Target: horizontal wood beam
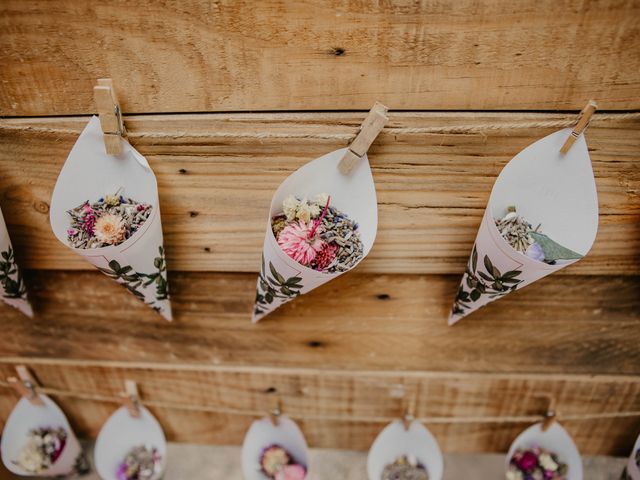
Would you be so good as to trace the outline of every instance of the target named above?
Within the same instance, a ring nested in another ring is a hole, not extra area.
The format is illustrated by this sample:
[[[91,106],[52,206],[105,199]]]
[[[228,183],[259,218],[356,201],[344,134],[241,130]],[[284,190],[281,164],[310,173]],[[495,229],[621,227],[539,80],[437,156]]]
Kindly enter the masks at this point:
[[[285,177],[305,163],[329,151],[345,146],[362,122],[363,114],[346,113],[334,114],[300,114],[171,115],[126,117],[132,143],[148,158],[158,178],[168,263],[171,270],[249,272],[258,271],[268,209],[273,192]],[[376,243],[369,257],[362,263],[362,271],[386,273],[462,273],[490,192],[498,172],[517,152],[554,129],[530,128],[481,129],[487,125],[504,125],[576,118],[572,115],[449,113],[391,113],[388,125],[369,152],[379,199],[379,225]],[[48,224],[49,203],[55,179],[87,118],[0,119],[0,202],[20,261],[26,267],[40,269],[91,269],[90,265],[72,253],[55,239]],[[640,148],[640,122],[620,119],[598,121],[596,117],[587,133],[598,188],[600,208],[600,230],[594,247],[586,259],[562,271],[566,274],[640,275],[640,175],[637,168]],[[475,133],[453,134],[411,134],[393,133],[402,128],[458,128],[462,126],[476,128]],[[260,135],[291,135],[297,138],[255,138]]]
[[[239,444],[252,419],[271,408],[277,395],[284,411],[299,421],[311,446],[316,447],[366,450],[387,420],[398,418],[403,414],[408,398],[415,399],[415,416],[435,418],[429,426],[446,452],[505,451],[513,439],[527,424],[523,422],[487,423],[482,420],[491,417],[528,416],[541,418],[547,408],[549,396],[555,397],[558,415],[572,416],[635,411],[640,410],[640,381],[638,377],[577,375],[551,376],[541,375],[440,373],[428,372],[414,374],[310,369],[264,368],[255,370],[226,368],[183,369],[178,365],[160,368],[130,366],[118,367],[87,364],[37,362],[30,365],[43,387],[59,391],[55,397],[71,418],[71,422],[81,435],[95,437],[104,421],[117,405],[103,399],[117,397],[126,378],[137,381],[142,400],[158,417],[170,440],[203,443]],[[639,417],[563,421],[583,454],[626,454],[630,450],[640,423]],[[15,394],[0,380],[0,418],[6,418],[15,401]],[[1,362],[0,379],[14,372],[12,362]],[[473,420],[465,423],[449,423],[448,417]]]
[[[250,320],[255,292],[256,274],[183,273],[169,272],[175,320],[170,324],[114,282],[98,272],[29,271],[26,279],[36,311],[35,319],[26,319],[8,305],[0,304],[1,357],[30,357],[108,362],[182,363],[200,365],[230,365],[382,370],[600,374],[640,375],[640,333],[637,327],[640,316],[639,277],[550,276],[487,306],[452,328],[446,324],[459,276],[376,275],[351,272],[286,305],[254,326]]]
[[[603,109],[640,109],[640,56],[640,35],[636,26],[640,10],[638,2],[555,0],[509,2],[464,0],[456,2],[456,8],[436,2],[293,1],[284,0],[216,2],[197,0],[177,3],[136,0],[126,2],[126,10],[98,1],[58,0],[54,8],[45,0],[10,0],[0,4],[0,62],[3,82],[0,91],[0,115],[26,116],[95,113],[92,89],[97,78],[112,77],[125,113],[263,110],[302,110],[369,109],[376,99],[393,109],[526,110],[580,109],[589,98],[595,98]]]

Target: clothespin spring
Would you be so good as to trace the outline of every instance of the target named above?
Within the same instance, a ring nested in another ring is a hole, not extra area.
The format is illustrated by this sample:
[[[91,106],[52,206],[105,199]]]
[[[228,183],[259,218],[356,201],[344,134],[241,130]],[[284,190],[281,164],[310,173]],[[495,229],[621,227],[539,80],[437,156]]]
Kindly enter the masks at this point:
[[[571,133],[563,145],[560,150],[561,154],[566,154],[571,148],[580,135],[585,131],[589,124],[593,115],[597,108],[596,101],[590,100],[581,112],[576,124]]]
[[[44,401],[41,399],[36,390],[38,385],[26,366],[22,365],[16,366],[17,377],[9,377],[7,380],[10,385],[15,389],[17,393],[27,399],[31,404],[40,406],[44,405]]]
[[[557,415],[555,405],[555,398],[551,396],[549,398],[549,402],[547,410],[544,416],[544,420],[543,420],[541,428],[543,432],[547,431],[550,427],[556,420]]]

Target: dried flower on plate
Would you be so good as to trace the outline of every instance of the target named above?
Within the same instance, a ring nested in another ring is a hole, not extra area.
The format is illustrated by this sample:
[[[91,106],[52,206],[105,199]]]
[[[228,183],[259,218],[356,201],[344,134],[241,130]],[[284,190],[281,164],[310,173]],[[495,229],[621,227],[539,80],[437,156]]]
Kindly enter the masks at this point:
[[[269,479],[278,480],[303,480],[306,475],[306,468],[302,465],[295,463],[291,455],[284,448],[279,445],[271,445],[263,450],[260,459],[260,469]]]
[[[26,471],[33,473],[42,473],[51,467],[61,455],[66,444],[67,434],[65,430],[61,427],[42,427],[29,431],[27,441],[20,452],[18,459],[14,463]]]
[[[567,480],[568,466],[560,461],[556,454],[538,446],[526,449],[518,449],[511,458],[506,475],[506,480]]]
[[[158,480],[162,474],[162,458],[155,447],[137,446],[130,450],[118,468],[116,474],[117,480]]]
[[[398,457],[393,463],[386,465],[382,473],[381,480],[428,480],[429,476],[425,466],[419,463],[414,455],[403,456]]]
[[[74,248],[87,249],[118,245],[132,236],[144,223],[148,219],[152,209],[151,205],[138,202],[117,193],[113,195],[107,195],[92,204],[88,201],[69,211],[71,222],[67,232],[67,238],[70,245]]]
[[[507,243],[517,251],[537,261],[553,264],[558,260],[580,259],[583,256],[560,245],[539,231],[541,225],[534,227],[521,216],[517,215],[515,207],[509,207],[505,216],[499,219],[495,219],[495,223],[498,230]]]
[[[283,202],[283,213],[272,217],[272,230],[278,244],[285,253],[299,263],[309,268],[326,273],[345,272],[354,266],[363,256],[363,245],[359,236],[358,225],[345,214],[330,205],[330,196],[326,194],[320,194],[312,200],[300,199],[290,195]]]

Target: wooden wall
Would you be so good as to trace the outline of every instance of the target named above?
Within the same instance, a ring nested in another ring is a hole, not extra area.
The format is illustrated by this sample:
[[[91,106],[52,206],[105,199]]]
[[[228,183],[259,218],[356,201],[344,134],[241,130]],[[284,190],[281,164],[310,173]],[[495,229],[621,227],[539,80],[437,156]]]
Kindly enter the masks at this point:
[[[419,417],[466,417],[466,422],[428,424],[446,451],[504,451],[529,418],[542,414],[551,394],[583,453],[627,454],[640,428],[640,417],[577,420],[572,416],[640,411],[640,123],[624,116],[640,108],[640,1],[555,0],[502,2],[493,0],[448,2],[274,1],[89,2],[28,0],[0,2],[0,202],[34,301],[36,316],[32,321],[0,304],[0,380],[9,375],[14,364],[27,363],[63,406],[81,435],[95,436],[125,378],[133,378],[172,440],[238,444],[249,422],[279,398],[285,411],[300,420],[311,446],[366,449],[385,422],[401,414],[409,398],[416,398]],[[483,309],[454,327],[445,325],[448,311],[495,177],[512,155],[554,129],[536,128],[487,129],[481,133],[411,134],[393,132],[404,127],[501,125],[552,119],[571,119],[590,97],[610,113],[607,120],[595,120],[587,133],[599,194],[601,227],[593,250],[585,260]],[[175,319],[171,325],[72,254],[52,236],[48,222],[49,201],[56,177],[75,139],[93,110],[92,87],[98,77],[113,76],[133,145],[147,157],[158,178]],[[266,215],[272,192],[287,175],[311,159],[347,144],[375,99],[391,107],[390,122],[369,153],[378,192],[380,223],[374,251],[356,270],[281,308],[256,326],[249,323]],[[0,383],[0,419],[5,419],[16,398]],[[294,138],[254,139],[256,133],[293,134]],[[516,416],[513,423],[486,423],[485,417]]]

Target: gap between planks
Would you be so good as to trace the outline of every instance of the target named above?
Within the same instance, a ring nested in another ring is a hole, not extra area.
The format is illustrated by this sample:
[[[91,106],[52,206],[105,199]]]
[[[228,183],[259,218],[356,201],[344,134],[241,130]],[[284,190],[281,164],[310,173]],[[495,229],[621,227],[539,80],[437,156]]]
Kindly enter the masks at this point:
[[[613,381],[635,383],[640,382],[640,377],[635,375],[590,374],[538,373],[469,372],[459,371],[369,370],[276,367],[239,365],[213,365],[182,363],[139,362],[112,361],[74,360],[56,358],[48,359],[33,357],[0,357],[0,364],[9,365],[26,365],[57,366],[63,368],[106,368],[124,370],[141,370],[182,371],[228,373],[255,373],[274,374],[292,376],[320,376],[352,378],[359,375],[383,378],[396,377],[400,376],[408,378],[451,378],[462,379],[469,378],[504,379],[559,380],[599,382],[606,383]]]

